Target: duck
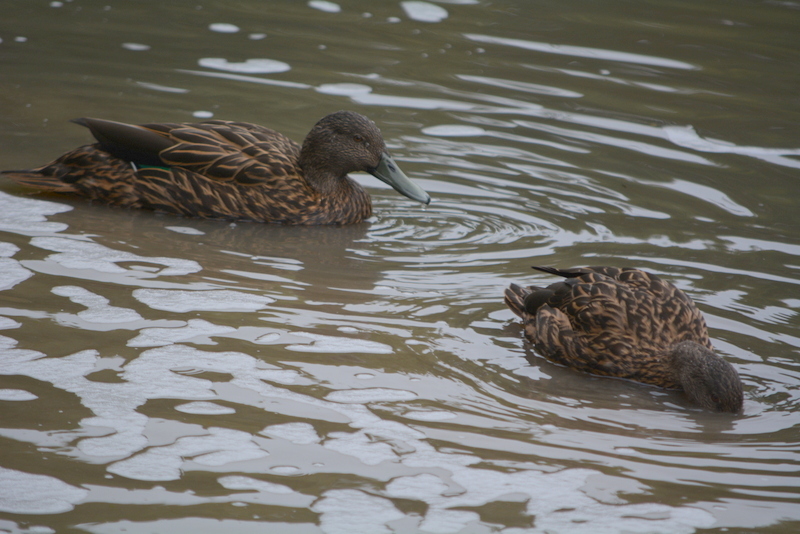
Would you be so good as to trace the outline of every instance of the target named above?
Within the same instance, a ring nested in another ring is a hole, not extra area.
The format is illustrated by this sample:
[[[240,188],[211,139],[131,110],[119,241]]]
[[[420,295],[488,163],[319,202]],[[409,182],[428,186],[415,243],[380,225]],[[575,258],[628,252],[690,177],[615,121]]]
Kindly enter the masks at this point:
[[[363,221],[373,215],[369,193],[347,174],[361,171],[369,173],[407,197],[427,205],[431,199],[425,191],[406,176],[389,153],[379,128],[373,121],[355,111],[341,110],[325,116],[314,125],[301,146],[277,131],[251,123],[217,120],[194,123],[155,123],[136,125],[94,118],[82,118],[71,121],[89,129],[96,142],[70,151],[48,164],[31,170],[3,171],[4,175],[17,183],[40,191],[76,195],[114,206],[149,209],[189,217],[296,225],[351,224]]]
[[[622,378],[664,388],[682,390],[692,403],[716,412],[741,412],[743,404],[742,380],[733,366],[714,352],[703,315],[687,295],[669,282],[639,269],[599,266],[565,269],[533,266],[535,270],[564,278],[546,287],[523,287],[513,283],[505,291],[504,302],[522,321],[524,337],[548,360],[580,371],[596,375]]]

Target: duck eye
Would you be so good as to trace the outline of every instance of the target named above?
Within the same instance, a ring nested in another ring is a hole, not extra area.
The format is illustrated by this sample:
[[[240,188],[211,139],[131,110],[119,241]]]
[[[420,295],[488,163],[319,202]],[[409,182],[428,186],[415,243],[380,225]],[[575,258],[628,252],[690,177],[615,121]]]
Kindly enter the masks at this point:
[[[354,136],[354,140],[359,143],[363,142],[364,141],[364,137],[360,134],[355,134]]]

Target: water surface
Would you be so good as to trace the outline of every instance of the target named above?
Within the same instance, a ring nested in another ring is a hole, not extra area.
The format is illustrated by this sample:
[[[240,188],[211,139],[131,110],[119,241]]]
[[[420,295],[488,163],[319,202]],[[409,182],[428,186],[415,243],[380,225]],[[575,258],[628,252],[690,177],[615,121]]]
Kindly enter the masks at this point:
[[[366,223],[347,227],[301,228],[198,220],[116,209],[60,197],[31,196],[6,181],[0,184],[0,451],[0,529],[13,532],[420,532],[794,532],[800,525],[800,320],[799,78],[800,12],[792,2],[444,2],[72,2],[7,1],[1,26],[0,168],[35,167],[90,139],[87,131],[67,121],[81,115],[136,122],[232,119],[268,125],[299,141],[319,117],[339,109],[354,109],[376,120],[402,169],[435,198],[427,209],[368,177],[356,176],[372,193],[376,215]],[[551,279],[530,269],[533,264],[564,266],[603,264],[640,267],[661,275],[691,295],[706,316],[715,347],[736,367],[746,387],[743,414],[710,414],[689,404],[681,394],[618,380],[589,377],[549,363],[527,346],[501,295],[509,283],[545,283]]]

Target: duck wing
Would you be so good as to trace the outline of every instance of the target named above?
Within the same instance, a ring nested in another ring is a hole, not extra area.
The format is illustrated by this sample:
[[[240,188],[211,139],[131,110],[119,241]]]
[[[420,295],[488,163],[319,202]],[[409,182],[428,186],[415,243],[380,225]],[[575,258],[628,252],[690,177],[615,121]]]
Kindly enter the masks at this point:
[[[565,281],[554,283],[544,290],[551,292],[536,313],[535,330],[537,349],[550,359],[586,372],[603,375],[628,376],[635,372],[635,362],[638,342],[629,324],[628,304],[635,300],[630,289],[606,274],[588,269],[571,271]],[[526,301],[526,306],[531,306],[531,301],[536,301],[536,292]]]
[[[680,289],[655,275],[638,269],[597,266],[559,271],[548,267],[539,269],[545,272],[567,277],[567,280],[548,286],[553,292],[547,303],[560,309],[575,319],[574,323],[587,333],[611,330],[629,334],[637,346],[644,350],[654,350],[666,348],[678,342],[691,340],[712,349],[704,318],[692,300]]]
[[[586,372],[623,377],[668,387],[677,387],[660,356],[675,343],[690,340],[711,348],[704,319],[692,301],[678,288],[656,276],[637,269],[596,266],[562,270],[546,267],[535,269],[566,278],[545,288],[532,287],[525,290],[510,288],[506,293],[506,302],[524,320],[526,336],[544,356],[552,360]]]
[[[252,124],[229,121],[212,121],[190,124],[156,123],[138,126],[98,119],[83,118],[73,121],[89,128],[103,150],[123,160],[142,166],[180,168],[218,182],[233,182],[243,185],[260,185],[299,177],[300,173],[298,167],[299,145],[276,131]]]
[[[522,318],[525,336],[541,354],[552,361],[589,373],[614,376],[629,376],[634,372],[630,364],[635,358],[635,341],[628,330],[626,311],[617,292],[626,290],[612,278],[604,274],[587,269],[561,270],[545,267],[537,270],[565,277],[566,280],[543,287],[532,286],[526,289],[513,283],[505,292],[505,302],[513,312]]]
[[[115,158],[133,163],[134,169],[128,172],[129,195],[114,203],[157,210],[192,217],[298,223],[318,223],[313,217],[321,217],[321,200],[304,179],[298,161],[300,148],[296,143],[276,131],[252,124],[228,121],[212,121],[190,124],[154,123],[137,126],[96,119],[79,119],[79,123],[88,127],[98,141],[97,147]],[[85,196],[110,196],[103,190],[100,194],[84,191]]]
[[[683,341],[693,341],[713,350],[704,318],[694,302],[681,290],[671,283],[662,279],[656,275],[632,268],[589,267],[593,273],[601,273],[617,282],[626,291],[618,291],[617,297],[625,306],[628,327],[634,335],[638,344],[652,349],[665,348]]]
[[[78,118],[70,121],[88,128],[103,150],[124,161],[133,162],[139,165],[163,165],[158,157],[159,153],[174,144],[168,137],[159,135],[142,127],[108,120],[89,118]]]
[[[298,144],[276,131],[250,124],[225,121],[211,121],[206,123],[183,125],[169,130],[169,137],[177,143],[160,153],[161,160],[167,165],[182,168],[220,182],[232,181],[242,185],[258,185],[296,180],[301,174],[298,163],[300,148]],[[155,129],[160,125],[145,125]]]

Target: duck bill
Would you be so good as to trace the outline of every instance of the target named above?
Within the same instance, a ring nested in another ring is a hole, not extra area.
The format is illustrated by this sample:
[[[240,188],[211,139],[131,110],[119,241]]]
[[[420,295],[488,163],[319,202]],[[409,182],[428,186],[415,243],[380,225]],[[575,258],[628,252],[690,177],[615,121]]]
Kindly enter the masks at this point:
[[[387,184],[403,195],[407,197],[425,204],[429,204],[431,200],[430,196],[419,186],[409,179],[403,172],[388,153],[384,152],[377,167],[370,171],[370,174]]]

